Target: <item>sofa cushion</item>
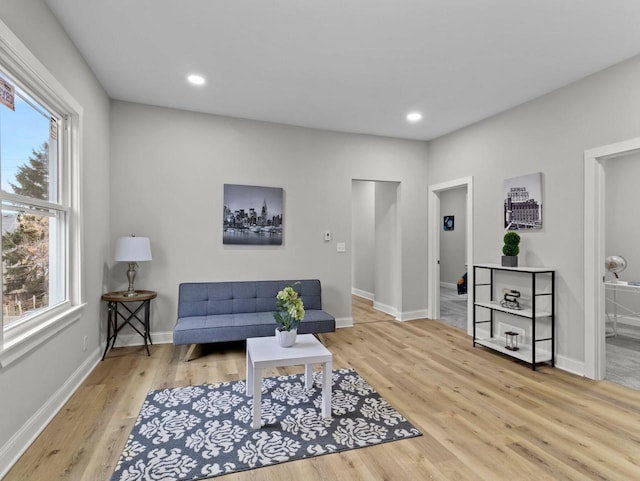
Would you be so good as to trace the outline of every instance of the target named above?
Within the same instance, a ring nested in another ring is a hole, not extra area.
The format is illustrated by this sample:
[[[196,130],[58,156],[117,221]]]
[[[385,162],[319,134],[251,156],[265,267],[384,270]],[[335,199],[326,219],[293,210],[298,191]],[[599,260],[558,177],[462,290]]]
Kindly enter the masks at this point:
[[[335,319],[321,309],[321,282],[316,279],[297,281],[247,281],[225,282],[185,283],[179,286],[178,318],[174,331],[174,344],[192,344],[240,340],[250,337],[272,336],[277,325],[272,315],[277,309],[276,294],[283,288],[290,285],[294,287],[302,299],[305,307],[305,318],[298,327],[298,333],[334,332],[335,328]]]
[[[243,340],[250,337],[258,337],[273,336],[277,325],[271,312],[263,312],[259,313],[245,313],[229,315],[195,316],[180,318],[174,329],[174,344],[194,344]],[[298,334],[309,334],[323,332],[333,332],[335,328],[335,319],[323,311],[311,310],[305,312],[305,318],[298,326]]]
[[[316,279],[296,281],[248,281],[197,283],[182,283],[179,288],[178,317],[213,314],[225,314],[273,311],[277,310],[276,294],[286,286],[292,286],[300,295],[306,309],[321,310],[321,288],[320,281]]]

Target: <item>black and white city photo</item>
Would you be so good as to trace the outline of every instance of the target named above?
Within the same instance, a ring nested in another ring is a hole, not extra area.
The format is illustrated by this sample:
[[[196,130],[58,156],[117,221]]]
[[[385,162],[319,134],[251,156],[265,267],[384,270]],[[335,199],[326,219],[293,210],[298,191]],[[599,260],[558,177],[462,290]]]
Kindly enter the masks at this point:
[[[542,173],[531,174],[512,178],[504,180],[504,227],[508,230],[533,229],[542,229]]]
[[[230,184],[224,184],[223,230],[223,244],[268,245],[282,245],[283,223],[283,189],[279,188]]]

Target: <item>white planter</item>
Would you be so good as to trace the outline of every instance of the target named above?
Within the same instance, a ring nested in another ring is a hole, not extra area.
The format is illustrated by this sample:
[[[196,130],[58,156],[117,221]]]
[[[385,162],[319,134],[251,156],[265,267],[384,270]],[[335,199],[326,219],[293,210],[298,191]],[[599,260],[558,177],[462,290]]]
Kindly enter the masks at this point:
[[[289,331],[280,331],[277,327],[275,330],[275,334],[279,344],[282,347],[291,347],[295,344],[297,333],[297,329],[293,329]]]

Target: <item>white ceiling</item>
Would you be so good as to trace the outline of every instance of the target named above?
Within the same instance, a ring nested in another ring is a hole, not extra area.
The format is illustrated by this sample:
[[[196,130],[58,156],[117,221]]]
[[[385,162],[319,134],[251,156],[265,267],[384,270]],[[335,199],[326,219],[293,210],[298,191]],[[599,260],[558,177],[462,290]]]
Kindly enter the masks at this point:
[[[510,108],[640,53],[640,0],[45,0],[95,73],[111,98],[188,110],[323,129],[429,140]],[[207,78],[205,87],[193,87],[185,81],[187,74],[196,72]],[[419,124],[408,124],[404,117],[411,110],[423,111],[425,117]]]

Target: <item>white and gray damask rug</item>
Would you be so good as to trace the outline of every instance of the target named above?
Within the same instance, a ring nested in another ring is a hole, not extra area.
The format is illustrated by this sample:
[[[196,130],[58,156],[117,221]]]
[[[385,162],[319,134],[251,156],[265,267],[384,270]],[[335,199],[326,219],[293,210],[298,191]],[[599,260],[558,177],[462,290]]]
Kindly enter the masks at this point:
[[[245,394],[245,380],[158,390],[148,394],[112,477],[112,481],[160,481],[206,479],[234,472],[418,436],[420,432],[414,427],[351,368],[332,372],[332,419],[320,418],[321,384],[320,372],[314,374],[314,388],[305,389],[304,374],[263,379],[262,416],[263,428],[256,430],[251,428],[252,399]]]

